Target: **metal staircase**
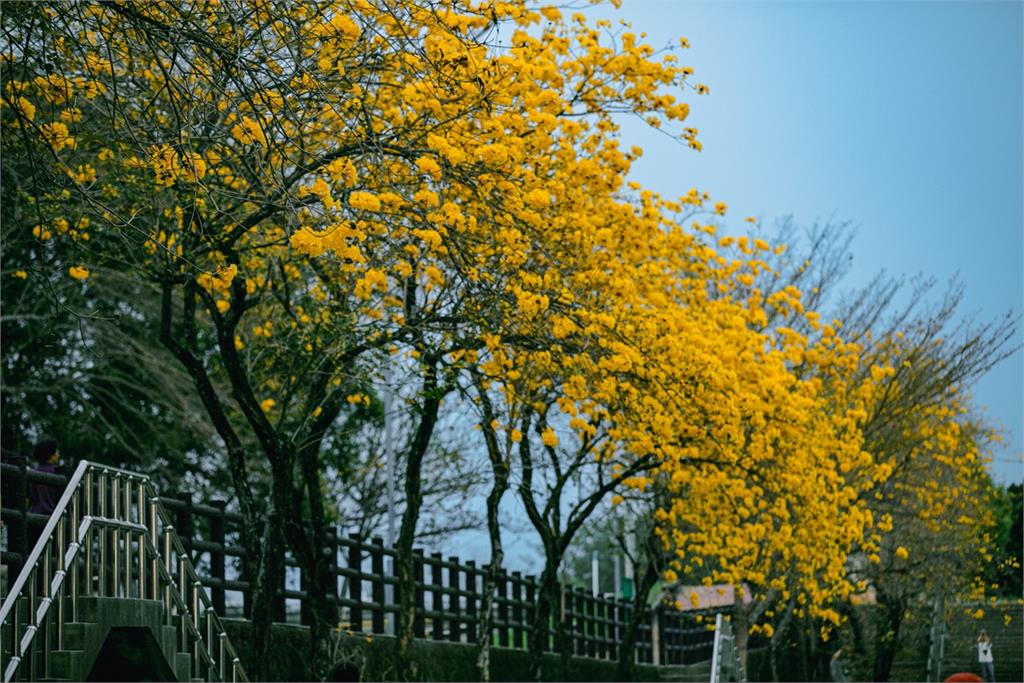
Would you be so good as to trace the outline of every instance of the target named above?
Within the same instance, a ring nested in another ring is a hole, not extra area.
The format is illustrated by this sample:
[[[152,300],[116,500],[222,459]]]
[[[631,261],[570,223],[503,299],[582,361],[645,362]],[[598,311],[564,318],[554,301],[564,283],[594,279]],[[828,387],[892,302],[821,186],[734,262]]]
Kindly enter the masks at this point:
[[[148,477],[140,474],[83,461],[77,467],[55,509],[0,608],[0,650],[3,660],[3,680],[84,680],[109,629],[110,619],[124,614],[137,621],[123,626],[148,626],[178,680],[247,681],[246,674],[180,540]]]
[[[747,682],[731,621],[725,619],[722,613],[717,613],[716,618],[710,677],[711,683],[721,683],[728,681]]]

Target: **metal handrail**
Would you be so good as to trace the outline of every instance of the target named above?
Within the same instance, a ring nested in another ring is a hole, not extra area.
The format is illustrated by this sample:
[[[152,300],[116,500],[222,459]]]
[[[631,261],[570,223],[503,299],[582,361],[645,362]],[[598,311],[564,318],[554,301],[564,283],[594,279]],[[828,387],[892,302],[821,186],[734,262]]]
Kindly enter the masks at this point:
[[[56,634],[57,649],[62,649],[64,624],[77,618],[78,598],[95,594],[161,600],[168,625],[178,622],[179,632],[177,647],[191,650],[191,677],[205,675],[206,680],[248,680],[236,652],[161,501],[147,476],[82,460],[77,467],[0,609],[0,626],[3,633],[2,649],[11,655],[3,672],[3,682],[14,680],[26,663],[29,678],[49,676],[50,631]],[[20,605],[27,601],[28,610],[24,626],[20,623]],[[36,659],[42,659],[42,675],[36,673]],[[65,592],[70,601],[70,616],[65,608]],[[41,635],[41,647],[33,646],[37,635]],[[41,585],[42,596],[35,595]]]

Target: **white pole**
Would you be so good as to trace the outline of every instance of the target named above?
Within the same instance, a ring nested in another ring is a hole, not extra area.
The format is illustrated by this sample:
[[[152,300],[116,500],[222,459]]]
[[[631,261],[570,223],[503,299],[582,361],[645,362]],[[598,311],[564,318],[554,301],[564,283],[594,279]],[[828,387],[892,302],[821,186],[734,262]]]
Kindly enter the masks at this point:
[[[599,558],[597,550],[593,550],[591,560],[592,584],[592,596],[597,597],[600,592],[599,569]]]
[[[636,548],[635,529],[626,533],[626,544],[627,556],[625,564],[625,577],[629,584],[630,588],[630,598],[635,596],[637,588],[635,584],[635,571],[634,560],[636,557]]]
[[[622,577],[621,556],[617,553],[613,556],[614,578],[614,595],[615,599],[619,599],[621,596],[621,581]]]

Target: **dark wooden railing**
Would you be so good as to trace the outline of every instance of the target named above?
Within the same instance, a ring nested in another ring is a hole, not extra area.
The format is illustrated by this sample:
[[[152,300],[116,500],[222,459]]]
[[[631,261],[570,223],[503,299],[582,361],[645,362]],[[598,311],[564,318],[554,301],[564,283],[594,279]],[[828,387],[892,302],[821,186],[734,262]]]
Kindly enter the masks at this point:
[[[225,501],[194,502],[189,494],[179,493],[159,499],[174,518],[175,526],[219,615],[249,617],[251,608],[250,584],[246,579],[245,553],[241,539],[242,516],[227,510]],[[392,568],[396,552],[376,536],[370,539],[336,534],[332,540],[336,591],[327,600],[337,608],[339,627],[352,633],[385,634],[398,615],[397,581]],[[435,553],[427,555],[417,548],[414,557],[416,619],[413,628],[416,638],[469,643],[476,642],[486,566]],[[674,665],[708,661],[712,654],[714,612],[710,610],[681,612],[670,607],[645,608],[636,643],[637,662]],[[592,595],[577,587],[561,586],[562,610],[569,630],[571,654],[614,661],[633,608],[627,601]],[[24,459],[1,463],[2,484],[0,513],[6,532],[7,543],[1,560],[8,577],[1,582],[5,593],[48,517],[27,512],[27,489],[29,482],[63,489],[68,477],[27,469]],[[538,586],[537,578],[503,570],[498,575],[491,642],[500,647],[526,649],[535,609]],[[309,623],[311,616],[305,576],[293,558],[286,557],[286,573],[273,607],[275,621]],[[554,628],[549,628],[547,650],[555,651]]]

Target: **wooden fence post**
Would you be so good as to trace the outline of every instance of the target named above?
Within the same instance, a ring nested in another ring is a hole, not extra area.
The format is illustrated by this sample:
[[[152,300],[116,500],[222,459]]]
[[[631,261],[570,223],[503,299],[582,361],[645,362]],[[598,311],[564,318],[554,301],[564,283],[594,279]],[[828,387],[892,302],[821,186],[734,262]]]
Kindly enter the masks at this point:
[[[414,637],[421,638],[425,637],[425,620],[424,615],[425,609],[424,558],[422,549],[413,549],[415,614],[414,621]]]
[[[602,659],[607,659],[607,654],[609,638],[607,602],[604,598],[600,597],[597,600],[598,626],[598,657]]]
[[[600,628],[599,615],[599,598],[591,591],[588,595],[588,620],[590,625],[588,631],[588,656],[595,658],[599,656],[598,653],[600,645],[600,636],[599,632]]]
[[[516,649],[524,649],[523,639],[525,632],[523,619],[522,594],[523,582],[521,572],[515,570],[512,574],[511,586],[512,612],[513,632],[512,647]]]
[[[478,639],[478,623],[476,605],[477,600],[476,577],[476,562],[471,560],[467,562],[467,569],[465,570],[466,582],[466,606],[468,635],[468,642],[472,643],[476,643]]]
[[[331,524],[329,527],[328,548],[330,556],[329,571],[330,588],[326,599],[329,600],[330,606],[329,613],[334,624],[339,623],[341,610],[339,588],[338,584],[339,568],[340,531],[337,524]]]
[[[443,586],[442,567],[443,559],[441,553],[435,553],[430,556],[431,558],[432,610],[436,615],[432,618],[432,634],[433,640],[444,640],[444,618],[440,615],[444,613],[442,588]]]
[[[508,647],[509,641],[509,631],[508,626],[509,620],[507,594],[507,576],[503,569],[499,569],[497,573],[495,584],[496,595],[494,599],[497,607],[497,617],[495,626],[498,628],[498,645],[502,647]]]
[[[385,614],[389,606],[386,604],[385,577],[383,546],[383,541],[380,537],[374,536],[370,550],[371,556],[371,570],[375,577],[372,582],[372,598],[376,606],[372,615],[372,633],[385,633]]]
[[[362,576],[361,543],[359,534],[349,534],[349,541],[347,563],[348,569],[355,574],[348,577],[348,597],[354,604],[350,606],[349,615],[349,629],[355,632],[361,632],[363,628],[362,603]],[[376,595],[373,599],[376,603]],[[373,587],[376,588],[376,581]]]
[[[527,626],[527,648],[529,643],[529,634],[532,632],[533,622],[535,618],[535,607],[536,579],[532,576],[528,576],[525,581],[526,598],[525,619]]]
[[[588,594],[584,589],[578,587],[574,589],[575,595],[574,630],[577,634],[576,642],[577,646],[575,653],[580,656],[587,656],[587,631],[586,614]]]
[[[461,642],[461,637],[462,625],[459,618],[461,598],[459,560],[457,557],[451,556],[448,558],[449,566],[447,571],[449,594],[449,613],[451,614],[449,630],[449,640],[453,642]]]

